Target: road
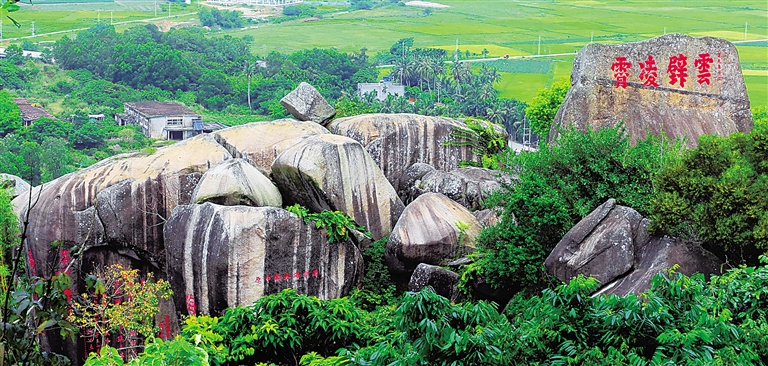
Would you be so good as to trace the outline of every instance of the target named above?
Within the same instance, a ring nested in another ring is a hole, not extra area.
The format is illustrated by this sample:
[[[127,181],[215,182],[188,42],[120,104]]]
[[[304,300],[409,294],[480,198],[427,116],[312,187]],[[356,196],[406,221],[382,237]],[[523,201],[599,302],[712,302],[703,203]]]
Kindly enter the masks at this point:
[[[151,18],[118,22],[111,23],[111,25],[118,25],[136,23],[144,23],[153,21],[157,21],[193,15],[197,15],[197,12],[191,12],[193,13],[174,14],[170,18],[166,16],[162,17]],[[65,30],[38,34],[34,35],[12,38],[5,38],[4,40],[10,41],[35,38],[52,35],[84,31],[90,28],[77,28],[75,29]]]

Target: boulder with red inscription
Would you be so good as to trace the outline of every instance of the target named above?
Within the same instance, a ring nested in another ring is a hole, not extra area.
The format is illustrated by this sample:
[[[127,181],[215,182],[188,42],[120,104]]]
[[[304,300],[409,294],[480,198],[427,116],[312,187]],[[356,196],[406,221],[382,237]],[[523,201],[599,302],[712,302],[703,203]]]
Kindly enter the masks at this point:
[[[350,241],[329,243],[326,231],[315,228],[313,223],[308,224],[294,214],[280,208],[270,207],[226,206],[207,203],[200,205],[186,205],[177,207],[164,226],[164,235],[167,249],[168,277],[173,289],[177,310],[184,315],[196,313],[220,315],[226,308],[250,304],[262,297],[291,287],[299,293],[316,296],[322,299],[336,298],[347,295],[362,279],[363,261],[358,248]]]
[[[623,122],[632,142],[646,137],[648,133],[657,134],[662,133],[671,139],[685,138],[689,147],[697,146],[698,137],[704,134],[726,135],[735,132],[745,132],[751,130],[753,124],[749,101],[736,47],[726,40],[709,37],[692,37],[681,34],[669,34],[639,42],[623,44],[588,44],[576,56],[571,77],[571,87],[556,116],[549,134],[549,141],[555,140],[561,127],[572,126],[580,130],[612,127]]]

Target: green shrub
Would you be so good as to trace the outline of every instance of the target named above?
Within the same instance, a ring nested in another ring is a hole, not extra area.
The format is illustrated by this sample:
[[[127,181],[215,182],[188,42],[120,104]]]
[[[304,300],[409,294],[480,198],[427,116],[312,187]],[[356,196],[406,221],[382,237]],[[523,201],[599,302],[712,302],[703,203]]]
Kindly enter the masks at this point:
[[[678,160],[666,166],[654,181],[659,193],[652,202],[651,230],[676,234],[702,242],[704,246],[728,262],[757,264],[757,255],[768,252],[768,118],[763,118],[761,113],[756,113],[755,128],[749,133],[734,133],[727,137],[705,135],[700,137],[698,147],[688,151]]]
[[[524,152],[519,155],[510,152],[501,160],[507,172],[519,176],[516,181],[493,194],[486,204],[504,207],[500,223],[482,231],[477,240],[484,255],[477,263],[478,274],[485,274],[493,286],[520,289],[539,282],[543,274],[542,262],[567,231],[582,218],[610,198],[616,199],[618,204],[630,206],[646,216],[650,211],[650,204],[654,194],[653,177],[666,161],[674,160],[680,146],[652,136],[631,147],[622,127],[583,132],[565,129],[555,145],[545,146],[536,152]]]
[[[286,210],[295,214],[306,223],[313,221],[317,229],[325,229],[331,243],[345,241],[349,239],[350,230],[357,230],[367,237],[371,239],[371,233],[367,232],[365,227],[357,225],[354,220],[341,211],[335,211],[325,210],[319,213],[313,213],[301,205],[296,204],[286,208]]]

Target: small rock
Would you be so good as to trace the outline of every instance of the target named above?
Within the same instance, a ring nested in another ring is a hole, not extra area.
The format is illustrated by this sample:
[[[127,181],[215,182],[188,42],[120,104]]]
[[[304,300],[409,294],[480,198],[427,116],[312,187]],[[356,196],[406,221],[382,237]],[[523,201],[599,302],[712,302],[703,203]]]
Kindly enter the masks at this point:
[[[447,298],[452,302],[456,302],[459,298],[458,281],[459,277],[457,273],[432,265],[422,263],[417,266],[412,275],[408,287],[408,291],[415,292],[420,291],[423,287],[431,286],[437,294]]]

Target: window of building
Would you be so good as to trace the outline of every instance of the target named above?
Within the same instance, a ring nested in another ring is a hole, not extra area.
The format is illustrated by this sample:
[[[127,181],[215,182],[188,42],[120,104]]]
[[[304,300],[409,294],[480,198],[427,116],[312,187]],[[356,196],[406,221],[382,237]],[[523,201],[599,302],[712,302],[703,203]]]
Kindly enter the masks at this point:
[[[183,120],[183,118],[179,117],[170,117],[168,118],[167,119],[167,125],[181,125]]]

